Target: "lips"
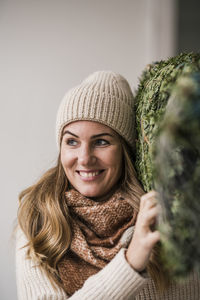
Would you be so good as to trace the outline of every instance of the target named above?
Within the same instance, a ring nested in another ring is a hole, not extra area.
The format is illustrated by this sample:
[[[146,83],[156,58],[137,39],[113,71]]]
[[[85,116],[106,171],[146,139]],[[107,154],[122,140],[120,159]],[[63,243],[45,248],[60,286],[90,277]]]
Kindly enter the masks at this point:
[[[95,170],[87,171],[83,170],[85,171],[78,170],[80,171],[75,171],[83,178],[92,178],[96,177],[101,174],[104,170]]]

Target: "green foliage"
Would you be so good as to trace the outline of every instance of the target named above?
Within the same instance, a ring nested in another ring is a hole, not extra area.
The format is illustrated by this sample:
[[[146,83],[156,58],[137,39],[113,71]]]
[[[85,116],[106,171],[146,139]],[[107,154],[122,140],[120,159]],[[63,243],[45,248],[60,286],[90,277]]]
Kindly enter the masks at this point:
[[[140,79],[140,83],[135,97],[136,129],[136,159],[135,166],[140,180],[146,192],[153,188],[152,157],[152,151],[157,129],[159,127],[159,123],[163,116],[167,102],[178,77],[200,70],[200,54],[188,53],[190,54],[180,54],[179,56],[173,57],[165,61],[161,61],[147,66]]]
[[[161,61],[147,66],[141,77],[139,86],[136,96],[135,113],[136,111],[136,160],[135,164],[137,173],[145,191],[156,189],[159,193],[163,213],[160,222],[160,230],[162,234],[162,254],[164,263],[170,272],[172,278],[178,278],[187,276],[190,271],[194,268],[200,269],[200,161],[200,54],[188,53],[190,54],[181,54],[166,61]]]
[[[166,107],[166,111],[160,124],[155,143],[155,148],[153,153],[154,165],[154,181],[156,190],[159,192],[163,213],[160,222],[160,230],[162,234],[163,254],[163,258],[166,266],[170,271],[172,277],[177,278],[186,276],[189,272],[195,268],[200,269],[200,216],[200,119],[200,72],[196,72],[179,78],[173,90]]]

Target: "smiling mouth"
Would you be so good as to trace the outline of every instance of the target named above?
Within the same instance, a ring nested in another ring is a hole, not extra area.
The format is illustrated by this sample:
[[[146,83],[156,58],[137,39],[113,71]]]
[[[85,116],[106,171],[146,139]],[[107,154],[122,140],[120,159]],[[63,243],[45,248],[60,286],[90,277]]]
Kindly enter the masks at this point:
[[[92,178],[96,177],[101,174],[104,170],[99,170],[95,171],[77,171],[78,174],[83,178]]]

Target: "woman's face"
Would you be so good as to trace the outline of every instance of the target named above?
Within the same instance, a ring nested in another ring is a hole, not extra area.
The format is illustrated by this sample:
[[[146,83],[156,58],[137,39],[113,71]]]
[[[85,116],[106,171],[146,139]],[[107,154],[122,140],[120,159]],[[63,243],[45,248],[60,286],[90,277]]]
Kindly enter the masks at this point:
[[[63,135],[61,145],[61,162],[67,177],[73,187],[83,195],[89,197],[100,197],[104,196],[112,190],[116,185],[122,173],[122,148],[118,134],[106,125],[91,121],[76,121],[65,126],[63,130]]]

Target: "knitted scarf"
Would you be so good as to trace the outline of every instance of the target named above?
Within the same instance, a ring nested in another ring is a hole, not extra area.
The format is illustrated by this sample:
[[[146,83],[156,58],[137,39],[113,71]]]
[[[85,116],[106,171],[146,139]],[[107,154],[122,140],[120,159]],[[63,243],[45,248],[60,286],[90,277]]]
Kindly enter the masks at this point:
[[[58,263],[58,272],[64,289],[69,297],[76,291],[82,287],[84,283],[91,275],[95,274],[100,270],[105,267],[107,263],[111,261],[121,248],[122,246],[121,238],[124,232],[131,226],[135,225],[136,215],[133,208],[129,203],[122,195],[120,191],[115,192],[108,200],[102,202],[98,202],[85,197],[75,190],[71,190],[66,193],[66,200],[72,221],[72,240],[69,248],[64,256]]]

